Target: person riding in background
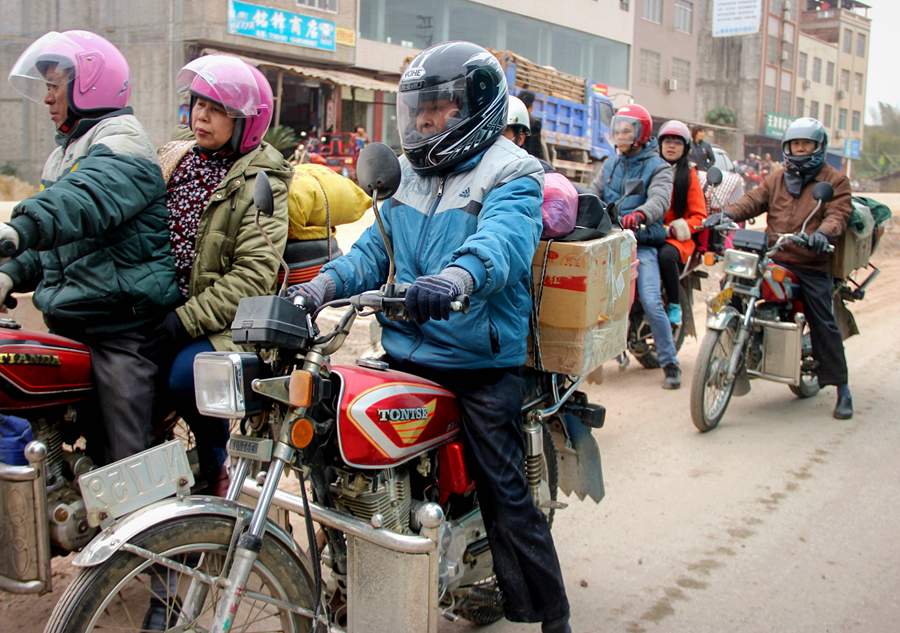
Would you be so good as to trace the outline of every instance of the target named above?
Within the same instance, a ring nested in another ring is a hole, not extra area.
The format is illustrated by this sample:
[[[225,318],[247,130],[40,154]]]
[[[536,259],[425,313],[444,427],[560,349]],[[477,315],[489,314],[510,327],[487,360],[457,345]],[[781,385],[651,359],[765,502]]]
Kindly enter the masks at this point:
[[[644,193],[627,197],[619,206],[619,220],[623,228],[633,230],[637,239],[638,273],[637,285],[643,307],[649,321],[659,360],[665,374],[663,389],[679,389],[681,384],[681,373],[668,316],[662,303],[658,248],[667,240],[663,221],[666,211],[671,207],[673,174],[672,167],[660,157],[656,139],[651,137],[653,121],[645,108],[636,104],[629,104],[619,109],[611,122],[613,139],[618,151],[616,156],[606,160],[602,171],[588,188],[607,204],[616,203],[623,197],[626,180],[638,178],[644,181]]]
[[[232,56],[208,55],[191,61],[179,71],[176,80],[179,93],[190,95],[190,127],[179,130],[175,136],[184,138],[167,143],[158,153],[168,191],[169,224],[166,234],[171,243],[177,271],[177,287],[182,305],[166,314],[154,352],[164,366],[171,365],[167,383],[171,404],[195,434],[201,473],[196,488],[201,492],[223,493],[228,481],[223,469],[228,432],[227,421],[200,416],[194,400],[193,359],[199,352],[242,350],[232,340],[230,329],[240,298],[270,294],[276,289],[279,260],[255,224],[254,187],[258,173],[268,174],[275,201],[273,217],[260,216],[260,224],[280,252],[285,248],[288,230],[287,190],[294,172],[278,150],[262,140],[273,115],[273,96],[269,83],[259,70]]]
[[[716,159],[715,154],[710,144],[704,140],[706,133],[706,128],[702,125],[697,124],[691,128],[692,140],[690,151],[689,160],[695,164],[697,171],[705,172],[716,163]]]
[[[507,84],[498,60],[482,47],[466,42],[450,42],[431,47],[415,58],[401,79],[397,101],[398,126],[403,152],[401,159],[402,181],[398,192],[380,208],[396,262],[396,282],[411,285],[405,297],[411,321],[399,322],[377,317],[383,328],[382,341],[390,367],[430,379],[456,394],[462,417],[462,433],[485,522],[506,617],[511,621],[541,622],[544,633],[569,631],[569,606],[549,526],[541,510],[534,505],[525,475],[521,417],[525,385],[519,370],[526,359],[526,341],[529,329],[531,264],[542,228],[541,212],[543,172],[537,161],[501,135],[507,121]],[[346,255],[324,266],[318,277],[291,290],[311,297],[318,304],[380,287],[388,275],[388,257],[378,226],[369,227]],[[472,296],[468,314],[450,312],[451,299],[464,293]]]
[[[672,119],[660,128],[658,136],[663,159],[673,167],[673,189],[671,205],[664,218],[667,227],[665,243],[659,247],[659,263],[663,286],[668,298],[668,315],[670,323],[677,325],[682,322],[682,308],[680,301],[680,271],[688,261],[696,248],[693,235],[698,232],[707,216],[706,204],[700,181],[688,158],[691,139],[689,130],[684,123]],[[683,308],[690,309],[689,305]]]
[[[816,373],[820,386],[836,385],[838,398],[832,415],[838,419],[849,419],[854,414],[842,337],[832,311],[832,281],[828,271],[829,256],[826,250],[829,244],[844,235],[851,212],[851,186],[846,176],[824,162],[828,141],[827,131],[818,120],[806,117],[794,120],[785,132],[782,142],[785,166],[766,177],[761,185],[727,208],[724,214],[737,222],[767,213],[767,233],[799,233],[804,223],[818,203],[813,197],[813,188],[817,182],[827,182],[834,187],[834,198],[819,209],[806,225],[809,244],[805,247],[789,244],[774,254],[772,259],[797,275],[800,283],[800,298],[810,330],[813,356],[817,362]]]
[[[152,446],[152,410],[158,366],[139,351],[152,336],[153,329],[178,299],[174,265],[166,228],[165,185],[151,140],[128,106],[131,87],[129,67],[122,53],[104,38],[87,31],[48,32],[30,45],[15,63],[8,78],[13,88],[33,101],[46,104],[56,129],[59,147],[51,153],[42,171],[40,192],[16,205],[9,224],[0,224],[0,239],[16,244],[15,257],[0,264],[0,303],[12,292],[34,291],[33,302],[52,331],[84,343],[91,351],[91,373],[100,424],[79,420],[93,458],[101,464],[123,459]]]
[[[542,121],[532,115],[533,107],[536,96],[534,92],[529,90],[520,90],[517,97],[522,101],[526,108],[529,115],[529,135],[526,139],[522,147],[531,155],[541,160],[546,159],[542,142]]]

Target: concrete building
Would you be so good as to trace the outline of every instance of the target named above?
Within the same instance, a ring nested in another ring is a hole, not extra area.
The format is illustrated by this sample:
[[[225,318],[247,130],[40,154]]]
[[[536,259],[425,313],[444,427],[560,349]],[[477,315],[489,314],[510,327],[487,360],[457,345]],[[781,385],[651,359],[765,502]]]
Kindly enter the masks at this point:
[[[64,2],[34,2],[30,0],[0,0],[0,65],[6,74],[20,53],[39,36],[52,30],[87,29],[109,38],[127,57],[132,71],[132,106],[157,146],[167,142],[176,123],[187,120],[186,99],[175,92],[174,79],[179,68],[201,54],[218,51],[241,55],[263,70],[276,92],[275,121],[302,133],[351,132],[357,124],[365,126],[371,139],[398,145],[394,102],[397,82],[406,60],[431,44],[454,39],[465,39],[499,50],[512,50],[542,65],[607,84],[611,93],[628,91],[634,15],[628,1],[566,0],[565,6],[532,0],[213,0],[68,0]],[[25,100],[4,81],[0,87],[0,114],[5,128],[3,165],[11,167],[27,181],[37,182],[44,161],[54,147],[53,128],[44,106]]]
[[[695,104],[696,93],[694,83],[697,71],[698,41],[700,25],[694,6],[701,4],[692,0],[634,0],[635,22],[633,52],[632,93],[635,101],[648,108],[655,119],[676,119],[689,122],[701,120],[697,115]]]

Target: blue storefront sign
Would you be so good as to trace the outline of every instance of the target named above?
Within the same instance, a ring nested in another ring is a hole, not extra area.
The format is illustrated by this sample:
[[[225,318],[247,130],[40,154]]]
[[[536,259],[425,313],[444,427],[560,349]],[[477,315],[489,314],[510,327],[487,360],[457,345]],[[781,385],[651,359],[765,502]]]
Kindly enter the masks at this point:
[[[846,139],[844,147],[844,152],[843,156],[847,158],[854,159],[860,159],[861,144],[860,140]]]
[[[251,37],[268,41],[330,51],[335,51],[336,26],[334,22],[277,9],[235,0],[229,0],[228,13],[228,33]]]

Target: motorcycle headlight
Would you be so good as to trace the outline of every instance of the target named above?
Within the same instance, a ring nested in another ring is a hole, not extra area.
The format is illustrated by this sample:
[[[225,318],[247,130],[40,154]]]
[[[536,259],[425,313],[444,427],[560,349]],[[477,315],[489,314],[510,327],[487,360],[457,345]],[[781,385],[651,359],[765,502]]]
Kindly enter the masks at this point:
[[[757,278],[757,267],[759,259],[758,254],[745,252],[733,249],[728,249],[725,254],[724,261],[724,272],[727,274],[751,280]]]
[[[260,363],[256,354],[245,352],[207,352],[198,354],[195,358],[193,367],[195,386],[195,397],[198,410],[201,415],[218,418],[233,419],[241,419],[257,413],[261,410],[261,400],[251,389],[251,382],[259,376]]]

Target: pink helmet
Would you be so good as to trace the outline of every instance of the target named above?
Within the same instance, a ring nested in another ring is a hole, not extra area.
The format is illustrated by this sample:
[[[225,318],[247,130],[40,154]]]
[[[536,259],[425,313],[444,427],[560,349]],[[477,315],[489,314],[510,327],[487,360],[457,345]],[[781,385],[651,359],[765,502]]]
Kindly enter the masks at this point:
[[[663,136],[673,136],[681,138],[684,142],[686,147],[689,149],[692,141],[690,130],[684,123],[676,120],[671,120],[663,124],[658,133],[658,138],[661,143]]]
[[[179,71],[176,80],[179,92],[191,93],[191,110],[197,98],[207,99],[221,105],[235,121],[234,130],[230,144],[231,149],[242,155],[258,147],[272,117],[273,101],[271,88],[260,71],[235,57],[224,55],[208,55],[191,61]]]
[[[105,38],[87,31],[72,30],[61,33],[50,32],[37,39],[19,56],[8,77],[13,88],[34,102],[42,103],[47,91],[46,84],[68,81],[67,96],[70,122],[81,118],[97,116],[126,107],[130,96],[131,86],[129,67],[122,53]]]

